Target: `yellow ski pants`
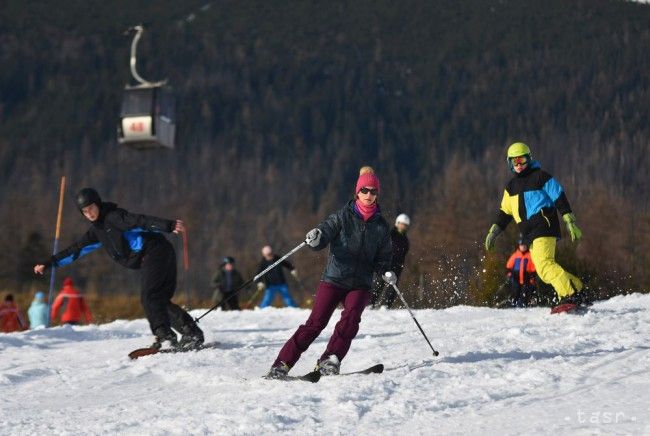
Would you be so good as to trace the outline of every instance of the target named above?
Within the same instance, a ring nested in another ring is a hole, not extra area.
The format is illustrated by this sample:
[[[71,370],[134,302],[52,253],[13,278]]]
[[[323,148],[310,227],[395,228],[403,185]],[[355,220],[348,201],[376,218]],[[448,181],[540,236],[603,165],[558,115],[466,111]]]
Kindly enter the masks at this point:
[[[543,281],[553,286],[559,298],[563,298],[581,290],[583,285],[580,279],[569,273],[560,266],[555,260],[556,242],[556,237],[541,237],[534,239],[530,247],[530,253],[538,275]]]

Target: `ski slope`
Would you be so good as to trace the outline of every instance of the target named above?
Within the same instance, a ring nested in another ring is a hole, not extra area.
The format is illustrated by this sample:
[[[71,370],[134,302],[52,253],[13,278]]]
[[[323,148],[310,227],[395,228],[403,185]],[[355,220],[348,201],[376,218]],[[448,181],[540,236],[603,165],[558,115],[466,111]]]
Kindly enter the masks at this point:
[[[414,312],[441,356],[434,358],[406,310],[366,311],[359,334],[341,368],[347,372],[381,362],[388,368],[383,374],[322,378],[319,383],[269,381],[262,378],[284,342],[309,313],[300,309],[269,309],[240,312],[215,312],[201,321],[208,341],[220,340],[222,347],[193,353],[157,355],[131,362],[126,356],[130,350],[150,343],[151,339],[145,320],[120,321],[98,326],[68,327],[0,335],[0,435],[22,434],[178,434],[267,435],[281,433],[300,435],[319,434],[383,435],[484,434],[650,434],[650,295],[635,294],[595,304],[586,315],[549,315],[548,309],[499,310],[469,307]],[[291,372],[298,374],[311,370],[338,318],[339,313]]]

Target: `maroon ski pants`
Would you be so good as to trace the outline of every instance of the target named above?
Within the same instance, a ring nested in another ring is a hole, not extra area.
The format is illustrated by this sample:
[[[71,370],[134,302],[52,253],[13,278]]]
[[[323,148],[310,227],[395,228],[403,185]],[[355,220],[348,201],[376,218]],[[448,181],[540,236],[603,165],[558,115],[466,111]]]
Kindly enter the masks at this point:
[[[291,367],[298,361],[301,355],[319,335],[327,325],[338,304],[342,303],[344,309],[325,350],[319,361],[324,359],[331,355],[336,355],[340,361],[346,356],[352,341],[358,332],[362,314],[372,295],[368,290],[347,290],[326,282],[321,281],[318,287],[313,308],[309,317],[305,324],[301,325],[294,334],[285,344],[274,363],[274,367],[282,361]]]

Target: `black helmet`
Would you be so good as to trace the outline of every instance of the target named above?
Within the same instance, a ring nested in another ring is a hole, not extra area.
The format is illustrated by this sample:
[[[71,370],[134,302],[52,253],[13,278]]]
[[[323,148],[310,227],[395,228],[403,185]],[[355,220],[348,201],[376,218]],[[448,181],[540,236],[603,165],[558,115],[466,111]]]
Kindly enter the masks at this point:
[[[82,210],[83,208],[92,204],[96,204],[99,208],[102,202],[100,197],[96,190],[92,188],[82,188],[76,196],[76,204],[79,210]]]
[[[234,264],[235,263],[235,259],[233,257],[229,256],[226,256],[222,258],[222,266],[223,266],[230,263],[230,264]]]

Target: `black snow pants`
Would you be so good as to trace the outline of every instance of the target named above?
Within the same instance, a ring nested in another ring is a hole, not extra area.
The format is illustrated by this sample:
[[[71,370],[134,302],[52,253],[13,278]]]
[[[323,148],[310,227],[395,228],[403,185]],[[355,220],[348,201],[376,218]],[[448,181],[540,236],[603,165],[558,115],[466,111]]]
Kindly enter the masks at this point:
[[[171,327],[183,334],[183,326],[189,326],[195,324],[191,316],[179,306],[171,302],[176,289],[176,253],[170,242],[165,239],[161,238],[147,242],[141,265],[141,303],[153,333],[160,326]]]

